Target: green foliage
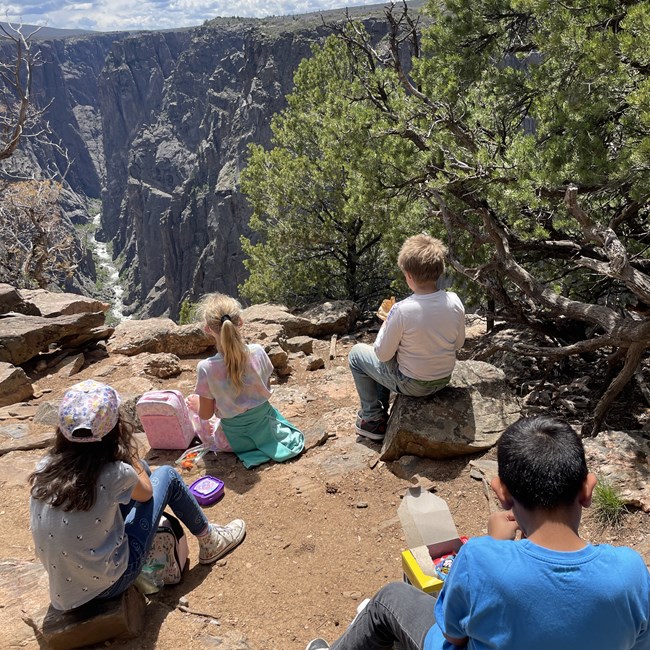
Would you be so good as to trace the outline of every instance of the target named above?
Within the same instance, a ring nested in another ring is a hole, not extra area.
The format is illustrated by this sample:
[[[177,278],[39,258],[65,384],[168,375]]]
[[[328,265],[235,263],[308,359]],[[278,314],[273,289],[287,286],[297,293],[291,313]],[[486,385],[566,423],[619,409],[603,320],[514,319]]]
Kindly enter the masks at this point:
[[[196,309],[196,305],[188,299],[184,299],[181,304],[179,312],[179,319],[178,324],[183,325],[188,324],[194,321],[195,317]]]
[[[430,0],[427,9],[433,20],[422,36],[423,56],[414,62],[413,78],[418,86],[435,104],[439,120],[426,139],[427,148],[445,148],[445,163],[430,178],[440,191],[449,194],[450,182],[462,186],[468,201],[454,207],[479,213],[478,205],[486,206],[508,228],[511,236],[519,245],[519,259],[548,282],[561,277],[560,291],[588,302],[595,300],[593,277],[575,264],[567,264],[567,255],[550,254],[538,242],[559,240],[590,244],[581,226],[564,206],[564,192],[569,184],[579,187],[581,206],[598,227],[612,224],[633,202],[639,204],[618,234],[631,253],[647,258],[647,245],[641,234],[648,219],[650,123],[649,45],[650,9],[647,3],[623,1],[559,3],[537,0]],[[613,284],[607,281],[596,289],[607,294]],[[456,200],[462,194],[451,191]]]
[[[315,48],[313,57],[302,62],[295,76],[295,90],[288,98],[288,108],[272,120],[273,148],[267,151],[258,146],[251,146],[248,165],[242,176],[242,189],[255,210],[250,224],[256,236],[242,241],[250,276],[241,288],[242,293],[254,301],[277,300],[293,306],[320,299],[350,298],[363,306],[381,301],[394,277],[396,252],[405,236],[422,230],[425,216],[424,205],[397,193],[392,181],[396,171],[408,168],[414,152],[411,144],[402,140],[387,140],[383,137],[388,124],[369,102],[362,99],[351,66],[355,65],[343,43],[331,36],[321,48]],[[396,89],[395,79],[387,74],[386,87]]]
[[[374,46],[359,27],[339,34],[347,49],[349,87],[360,92],[338,120],[342,127],[361,103],[375,115],[369,121],[374,149],[384,154],[384,165],[371,170],[379,175],[378,186],[395,188],[391,201],[403,196],[428,216],[428,231],[444,228],[454,268],[474,284],[477,295],[483,290],[497,299],[501,318],[527,323],[556,323],[560,313],[595,323],[599,320],[585,305],[650,303],[647,225],[650,215],[650,44],[650,4],[626,1],[556,3],[545,0],[428,0],[426,27],[415,31],[408,9],[389,11],[393,28],[386,46]],[[613,249],[604,250],[603,242],[615,239],[618,252],[624,250],[637,275],[632,280],[632,269],[616,274],[609,265]],[[568,187],[575,186],[580,210],[566,208],[565,199]],[[572,309],[556,297],[585,303],[580,309]],[[417,54],[399,69],[407,58],[405,43]],[[401,150],[393,141],[409,144]]]
[[[595,509],[597,519],[604,525],[614,527],[620,526],[627,511],[626,505],[619,493],[611,484],[606,481],[599,481],[594,490],[593,497],[593,505]]]

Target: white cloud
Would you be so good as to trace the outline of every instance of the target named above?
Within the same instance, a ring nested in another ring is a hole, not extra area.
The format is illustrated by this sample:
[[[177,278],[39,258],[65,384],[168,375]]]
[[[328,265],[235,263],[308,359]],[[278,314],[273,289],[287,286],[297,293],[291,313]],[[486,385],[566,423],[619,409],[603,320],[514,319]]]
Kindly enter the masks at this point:
[[[0,20],[20,21],[29,24],[45,25],[57,28],[79,28],[106,31],[145,29],[155,30],[198,25],[206,20],[221,16],[260,17],[312,12],[343,7],[347,4],[345,0],[141,0],[94,0],[89,2],[69,0],[26,0],[22,2],[0,3]],[[353,5],[363,5],[376,4],[378,0],[354,0]]]

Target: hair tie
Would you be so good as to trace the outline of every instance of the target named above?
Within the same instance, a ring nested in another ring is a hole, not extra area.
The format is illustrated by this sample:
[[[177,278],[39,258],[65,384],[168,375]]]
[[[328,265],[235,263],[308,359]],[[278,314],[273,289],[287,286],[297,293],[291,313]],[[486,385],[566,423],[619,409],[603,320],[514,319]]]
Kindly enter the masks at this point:
[[[227,321],[232,321],[231,317],[227,314],[224,314],[220,319],[220,321],[222,325]]]

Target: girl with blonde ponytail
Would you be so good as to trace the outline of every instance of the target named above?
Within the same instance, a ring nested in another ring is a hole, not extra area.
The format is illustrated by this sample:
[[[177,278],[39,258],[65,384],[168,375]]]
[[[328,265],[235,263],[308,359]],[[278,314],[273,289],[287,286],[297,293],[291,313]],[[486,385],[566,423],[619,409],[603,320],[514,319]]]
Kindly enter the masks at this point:
[[[199,362],[197,369],[197,382],[195,392],[187,401],[189,407],[205,420],[215,415],[221,419],[221,425],[231,447],[247,468],[272,460],[281,462],[299,454],[304,446],[304,435],[286,419],[268,402],[271,395],[270,378],[274,368],[263,347],[257,344],[247,345],[242,338],[241,329],[243,322],[241,305],[236,299],[223,294],[215,293],[206,295],[199,303],[197,313],[206,332],[214,337],[218,354]]]

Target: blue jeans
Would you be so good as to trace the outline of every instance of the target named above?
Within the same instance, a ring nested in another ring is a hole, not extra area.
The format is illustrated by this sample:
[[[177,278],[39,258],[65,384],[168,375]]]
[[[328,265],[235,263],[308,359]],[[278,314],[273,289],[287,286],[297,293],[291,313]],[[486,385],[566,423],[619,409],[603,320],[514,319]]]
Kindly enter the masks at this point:
[[[424,640],[429,630],[435,622],[434,612],[435,598],[404,582],[394,582],[385,586],[375,595],[342,636],[331,645],[331,650],[389,650],[395,642],[399,642],[404,650],[421,650],[424,646]]]
[[[135,582],[142,569],[165,507],[169,505],[174,514],[179,518],[192,534],[196,535],[204,531],[209,523],[203,511],[177,471],[169,466],[160,467],[151,473],[146,463],[141,461],[150,476],[153,489],[153,497],[145,502],[132,501],[121,507],[129,546],[129,558],[126,570],[114,584],[99,595],[97,599],[107,599],[119,595]]]
[[[423,397],[433,394],[446,386],[450,378],[445,378],[435,382],[423,382],[407,377],[400,371],[395,357],[386,362],[380,361],[371,346],[366,344],[356,344],[350,351],[348,359],[350,368],[361,403],[360,417],[367,421],[379,420],[388,411],[390,391],[414,397]]]

